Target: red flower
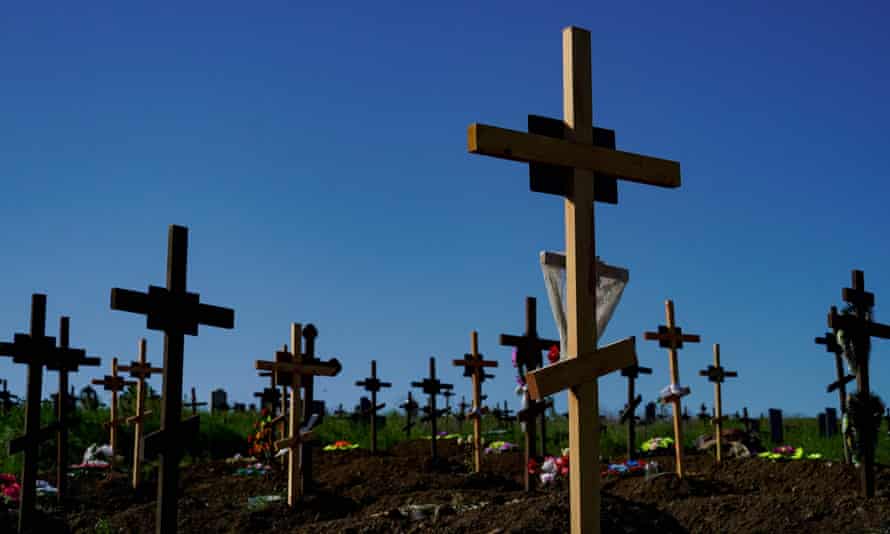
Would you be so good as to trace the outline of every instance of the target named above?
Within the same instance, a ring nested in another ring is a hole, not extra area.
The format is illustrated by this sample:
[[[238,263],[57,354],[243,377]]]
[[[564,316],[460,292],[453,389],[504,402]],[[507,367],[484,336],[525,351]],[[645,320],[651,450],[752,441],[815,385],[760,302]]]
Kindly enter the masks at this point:
[[[537,472],[538,466],[536,460],[532,458],[531,460],[530,458],[527,465],[528,473],[533,475]]]
[[[550,349],[547,356],[550,363],[554,363],[558,361],[560,357],[560,351],[558,345],[553,345]]]

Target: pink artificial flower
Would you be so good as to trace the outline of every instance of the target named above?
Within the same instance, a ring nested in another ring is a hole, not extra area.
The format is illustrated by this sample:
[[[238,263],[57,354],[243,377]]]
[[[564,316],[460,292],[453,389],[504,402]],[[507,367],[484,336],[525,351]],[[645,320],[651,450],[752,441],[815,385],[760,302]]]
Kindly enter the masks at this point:
[[[17,482],[4,487],[2,491],[3,496],[11,501],[18,502],[20,497],[21,486]]]
[[[16,478],[14,475],[6,473],[0,473],[0,483],[7,484],[12,484],[16,483]]]

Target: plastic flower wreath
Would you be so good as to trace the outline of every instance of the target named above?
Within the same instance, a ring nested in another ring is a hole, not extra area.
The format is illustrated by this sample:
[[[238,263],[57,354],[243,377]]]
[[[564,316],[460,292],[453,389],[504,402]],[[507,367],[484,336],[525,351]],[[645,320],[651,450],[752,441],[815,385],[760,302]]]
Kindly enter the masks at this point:
[[[337,440],[333,444],[323,447],[323,451],[334,451],[349,450],[358,448],[360,446],[357,444],[352,444],[345,440]]]
[[[494,441],[484,450],[485,454],[506,452],[512,450],[516,450],[517,445],[504,441]]]
[[[796,448],[788,445],[775,447],[772,451],[766,451],[758,454],[758,457],[775,461],[778,460],[784,460],[817,459],[821,459],[822,455],[818,453],[813,453],[805,455],[803,448],[799,447]]]
[[[653,437],[642,444],[640,448],[641,451],[648,452],[654,451],[658,449],[663,449],[670,448],[674,443],[674,439],[669,437]]]
[[[274,452],[274,439],[272,425],[272,418],[268,409],[263,408],[260,415],[260,419],[254,423],[254,429],[247,435],[247,439],[249,454],[264,459],[267,464]]]

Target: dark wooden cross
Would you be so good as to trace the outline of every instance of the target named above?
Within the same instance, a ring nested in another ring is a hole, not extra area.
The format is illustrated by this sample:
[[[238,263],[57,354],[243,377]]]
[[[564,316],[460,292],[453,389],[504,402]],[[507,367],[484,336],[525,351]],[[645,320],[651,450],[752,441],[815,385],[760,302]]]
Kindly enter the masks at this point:
[[[118,448],[118,427],[126,422],[126,418],[118,418],[118,393],[122,392],[126,387],[137,384],[137,381],[129,381],[118,375],[118,360],[116,357],[112,359],[111,370],[111,375],[106,375],[101,379],[94,379],[90,382],[94,385],[101,385],[105,391],[111,392],[110,416],[110,420],[103,425],[109,429],[110,437],[110,444],[112,451],[110,465],[113,469],[115,458],[121,454]]]
[[[517,419],[523,424],[525,431],[525,453],[523,475],[525,491],[530,493],[534,488],[536,478],[530,473],[528,467],[530,460],[537,458],[538,454],[536,441],[535,426],[539,419],[542,421],[546,419],[546,410],[553,407],[553,401],[550,397],[541,401],[530,402],[525,408],[520,409],[517,415]],[[542,434],[540,456],[546,455],[546,443],[543,437],[543,427]],[[505,412],[507,411],[505,403]]]
[[[388,382],[381,382],[378,378],[376,372],[376,360],[371,360],[371,376],[361,381],[357,381],[355,385],[363,388],[371,394],[371,405],[369,410],[371,430],[370,436],[371,444],[371,454],[377,454],[377,412],[385,407],[385,403],[377,404],[377,394],[381,388],[388,388],[393,385]]]
[[[727,377],[738,377],[738,373],[733,371],[727,371],[721,366],[720,359],[720,344],[713,344],[713,353],[714,363],[703,370],[699,370],[699,375],[708,377],[708,380],[714,384],[715,408],[715,414],[712,420],[715,428],[716,446],[716,462],[720,464],[722,457],[722,428],[725,418],[722,413],[722,384]]]
[[[58,371],[58,390],[57,397],[59,401],[56,405],[58,429],[57,438],[57,472],[56,487],[58,491],[57,497],[60,503],[67,494],[68,440],[70,411],[74,409],[73,401],[74,395],[68,393],[69,385],[69,373],[78,371],[80,366],[100,366],[101,360],[97,357],[87,357],[85,350],[70,347],[69,339],[70,325],[69,317],[64,316],[60,319],[59,342],[56,361],[47,364],[47,370]]]
[[[33,526],[36,501],[36,490],[39,444],[52,438],[58,430],[60,424],[58,420],[42,429],[40,425],[41,400],[43,381],[43,367],[58,365],[59,351],[55,345],[55,338],[46,336],[46,294],[32,294],[30,334],[15,333],[12,343],[0,342],[0,356],[8,356],[13,358],[13,362],[27,365],[27,375],[25,409],[25,430],[24,435],[9,441],[9,455],[24,452],[24,458],[21,481],[21,491],[19,503],[19,518],[18,529],[20,533],[30,531]]]
[[[536,319],[536,299],[532,297],[526,297],[525,304],[525,330],[522,336],[501,334],[499,340],[500,345],[515,347],[517,372],[523,377],[528,373],[543,366],[542,352],[561,344],[558,340],[544,339],[538,338]],[[538,415],[537,420],[526,420],[525,430],[526,450],[531,453],[531,457],[536,456],[537,440],[540,436],[540,450],[544,451],[546,447],[546,414],[535,405],[538,401],[531,398],[526,390],[525,395],[525,404],[529,413],[534,413]],[[531,444],[530,452],[527,444]],[[538,434],[538,424],[540,429]]]
[[[824,336],[815,338],[814,340],[816,344],[820,344],[825,346],[826,352],[833,353],[835,357],[836,380],[827,386],[827,393],[838,390],[839,404],[839,408],[842,415],[846,414],[847,404],[847,394],[846,385],[856,379],[854,374],[845,375],[844,371],[843,356],[844,350],[837,341],[836,332],[826,332]],[[847,440],[842,440],[844,455],[844,463],[851,463],[850,452],[847,445]]]
[[[467,415],[473,422],[474,466],[475,472],[480,472],[482,454],[481,431],[481,424],[482,414],[481,403],[483,399],[482,390],[482,383],[487,378],[493,378],[493,375],[486,373],[485,368],[499,366],[496,361],[485,360],[482,354],[478,353],[478,333],[474,329],[471,333],[471,352],[464,355],[463,359],[453,359],[451,364],[464,368],[463,376],[471,378],[473,390],[473,410]],[[462,399],[461,408],[463,414],[466,406]]]
[[[564,217],[566,224],[566,309],[567,313],[566,358],[560,364],[573,359],[594,359],[596,363],[584,366],[586,371],[604,371],[603,358],[597,357],[595,308],[596,298],[595,270],[594,209],[597,185],[606,192],[606,184],[597,184],[596,174],[665,187],[679,187],[680,172],[678,163],[596,146],[592,121],[590,31],[575,27],[563,29],[564,122],[561,138],[515,131],[474,123],[468,130],[468,148],[470,152],[516,161],[569,168],[567,173],[539,183],[552,183],[547,192],[556,192],[565,196]],[[584,375],[584,380],[569,388],[569,427],[571,456],[577,460],[570,463],[570,522],[572,533],[600,531],[599,443],[595,418],[599,412],[597,378],[601,374]],[[553,365],[533,371],[552,385],[562,386],[578,377],[578,365],[539,374]],[[611,355],[623,358],[633,353],[625,347]],[[594,421],[581,417],[580,408],[592,411]],[[564,374],[566,369],[572,369],[567,380]],[[615,369],[632,364],[627,361]]]
[[[700,342],[700,335],[683,334],[682,329],[674,324],[674,308],[672,300],[667,300],[665,304],[666,326],[660,325],[657,332],[644,332],[645,340],[659,341],[659,347],[668,349],[670,366],[671,386],[679,386],[679,368],[677,351],[682,348],[684,342],[694,343]],[[677,394],[665,399],[671,402],[673,406],[673,420],[675,445],[676,473],[681,479],[683,475],[683,463],[681,413],[681,395]]]
[[[450,398],[454,396],[456,394],[449,390],[450,391],[446,391],[442,394],[445,400],[445,408],[446,414],[451,414]]]
[[[406,439],[410,438],[411,429],[415,426],[414,419],[419,407],[415,400],[413,398],[412,392],[409,391],[407,400],[399,406],[406,411],[406,423],[402,429],[406,435]]]
[[[0,380],[0,397],[0,413],[7,413],[12,407],[16,405],[19,398],[11,393],[8,389],[7,379]]]
[[[308,477],[300,473],[305,467],[301,465],[302,457],[301,450],[306,443],[313,439],[311,418],[302,425],[301,418],[303,413],[301,395],[303,377],[314,376],[336,376],[342,369],[340,362],[335,358],[327,362],[316,361],[306,362],[303,357],[302,348],[302,329],[299,323],[291,323],[291,351],[289,355],[290,362],[277,351],[274,361],[255,361],[256,370],[264,370],[290,379],[290,403],[288,413],[289,436],[275,442],[276,449],[288,448],[288,506],[293,508],[305,493],[304,480],[311,480],[311,472]]]
[[[179,465],[186,444],[196,437],[199,426],[199,418],[195,416],[182,420],[182,396],[185,335],[198,336],[198,325],[205,325],[228,329],[234,328],[234,310],[202,303],[198,294],[187,291],[188,228],[171,224],[168,231],[168,245],[166,287],[149,286],[146,293],[117,288],[111,289],[111,309],[146,315],[146,329],[164,331],[164,347],[162,399],[159,430],[144,437],[143,459],[160,456],[157,505],[156,532],[165,534],[177,532],[177,516]]]
[[[850,338],[855,354],[857,370],[856,374],[857,394],[865,401],[871,398],[869,370],[869,361],[871,337],[890,339],[890,326],[873,322],[870,317],[875,302],[874,294],[865,290],[864,273],[860,270],[852,270],[852,288],[842,288],[842,299],[852,307],[852,315],[839,315],[836,307],[832,306],[828,318],[828,328],[842,331]],[[875,428],[857,428],[862,446],[862,461],[860,465],[863,496],[874,497],[875,485],[874,462],[875,452],[874,448]]]
[[[627,456],[629,460],[635,459],[637,455],[635,442],[636,434],[636,423],[638,419],[635,414],[636,409],[642,401],[642,396],[635,393],[635,382],[640,374],[651,374],[653,369],[646,367],[642,367],[638,365],[632,365],[621,370],[621,375],[627,378],[628,384],[628,390],[627,403],[621,414],[620,423],[627,423],[627,436],[626,440]]]
[[[472,405],[467,403],[464,396],[462,396],[461,401],[458,405],[458,413],[456,414],[456,418],[459,422],[463,422],[466,418],[467,413],[467,409]]]
[[[746,433],[759,432],[759,419],[750,418],[747,407],[743,407],[743,415],[739,420],[745,427]]]
[[[154,412],[145,409],[146,396],[147,390],[145,382],[153,374],[163,374],[163,369],[152,367],[146,359],[147,342],[145,338],[140,338],[138,346],[138,360],[132,361],[130,365],[119,365],[118,370],[122,372],[128,372],[132,378],[136,378],[136,398],[134,415],[126,418],[126,423],[134,425],[134,449],[131,484],[134,489],[138,488],[142,479],[142,447],[144,422]]]
[[[209,403],[205,402],[197,402],[196,390],[193,386],[191,389],[191,402],[185,403],[183,407],[190,407],[192,411],[192,416],[197,415],[197,408],[201,406],[205,406]]]
[[[712,419],[711,414],[708,413],[706,404],[703,402],[700,408],[700,411],[697,416],[701,422],[707,422]]]
[[[508,424],[513,420],[514,416],[513,412],[509,409],[508,404],[505,399],[503,403],[503,408],[500,412],[500,422]]]
[[[422,409],[425,414],[421,419],[421,422],[430,422],[431,426],[431,456],[434,463],[438,460],[437,451],[437,418],[443,415],[445,410],[436,408],[436,396],[441,394],[444,390],[452,390],[454,385],[443,383],[436,378],[435,365],[435,358],[430,356],[429,363],[429,377],[419,381],[415,381],[410,384],[413,387],[421,388],[424,393],[428,395],[428,404]]]

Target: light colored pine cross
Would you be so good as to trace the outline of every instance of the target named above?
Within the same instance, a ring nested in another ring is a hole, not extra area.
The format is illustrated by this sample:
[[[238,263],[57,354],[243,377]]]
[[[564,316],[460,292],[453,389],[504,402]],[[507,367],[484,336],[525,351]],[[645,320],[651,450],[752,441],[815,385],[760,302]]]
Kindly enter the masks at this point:
[[[595,257],[594,226],[594,172],[636,182],[663,187],[677,187],[681,184],[679,163],[593,146],[591,61],[589,31],[574,27],[563,29],[564,135],[561,139],[472,123],[468,132],[468,148],[471,153],[536,164],[547,164],[572,168],[571,176],[565,189],[566,282],[567,318],[566,360],[526,375],[530,395],[536,399],[565,389],[569,390],[570,499],[572,533],[597,533],[600,529],[600,491],[598,397],[597,376],[637,363],[633,338],[596,350],[595,295],[591,266]]]
[[[485,373],[485,367],[497,367],[499,362],[486,360],[478,351],[478,334],[475,330],[471,332],[471,353],[465,355],[463,359],[452,359],[453,366],[464,366],[464,376],[472,378],[473,396],[473,410],[466,417],[471,418],[473,422],[474,470],[478,473],[481,469],[482,448],[481,439],[481,427],[482,411],[481,407],[482,395],[482,382],[487,378],[494,378],[489,374]],[[465,406],[462,398],[462,405]]]
[[[326,362],[315,361],[308,363],[303,362],[301,325],[294,322],[291,326],[291,349],[290,353],[276,352],[274,361],[255,361],[256,370],[270,371],[275,375],[280,373],[279,378],[287,377],[290,381],[290,404],[288,412],[289,437],[278,440],[275,444],[276,449],[288,448],[288,507],[294,507],[304,493],[304,484],[301,472],[301,452],[302,444],[312,438],[311,429],[303,430],[301,426],[301,377],[310,375],[321,376],[335,376],[342,370],[338,359],[332,359]],[[286,361],[285,353],[291,361]]]
[[[672,300],[666,300],[665,305],[665,311],[667,326],[658,326],[658,332],[646,332],[644,336],[646,340],[659,341],[660,347],[669,349],[669,358],[671,382],[671,386],[679,386],[679,368],[677,350],[682,348],[684,342],[695,343],[700,342],[700,335],[683,334],[681,329],[675,325],[674,316],[674,308]],[[675,444],[676,473],[681,479],[683,476],[683,462],[681,412],[681,398],[684,393],[670,394],[665,400],[670,401],[673,406],[673,421]]]
[[[145,410],[146,390],[145,381],[153,374],[163,374],[163,368],[151,367],[146,358],[147,342],[145,338],[140,338],[138,345],[138,360],[126,366],[118,366],[118,370],[122,372],[128,372],[130,376],[136,379],[136,399],[134,415],[127,418],[126,422],[134,426],[134,452],[131,483],[134,489],[141,485],[142,475],[142,440],[145,420],[154,413],[150,410]]]
[[[720,464],[722,453],[722,423],[725,418],[722,414],[722,384],[727,377],[737,377],[739,373],[732,371],[727,371],[721,366],[720,357],[720,344],[713,344],[714,364],[706,369],[699,371],[700,376],[707,376],[709,381],[714,383],[715,407],[715,414],[712,420],[715,426],[716,446],[716,462]]]
[[[102,385],[104,390],[111,392],[110,416],[110,420],[104,423],[104,427],[109,429],[112,454],[109,464],[113,467],[115,458],[120,454],[118,447],[118,427],[126,422],[126,418],[118,418],[118,393],[124,390],[126,387],[137,384],[137,382],[123,379],[118,373],[119,370],[117,357],[113,357],[111,367],[111,375],[106,375],[101,379],[94,379],[90,382],[94,385]]]

